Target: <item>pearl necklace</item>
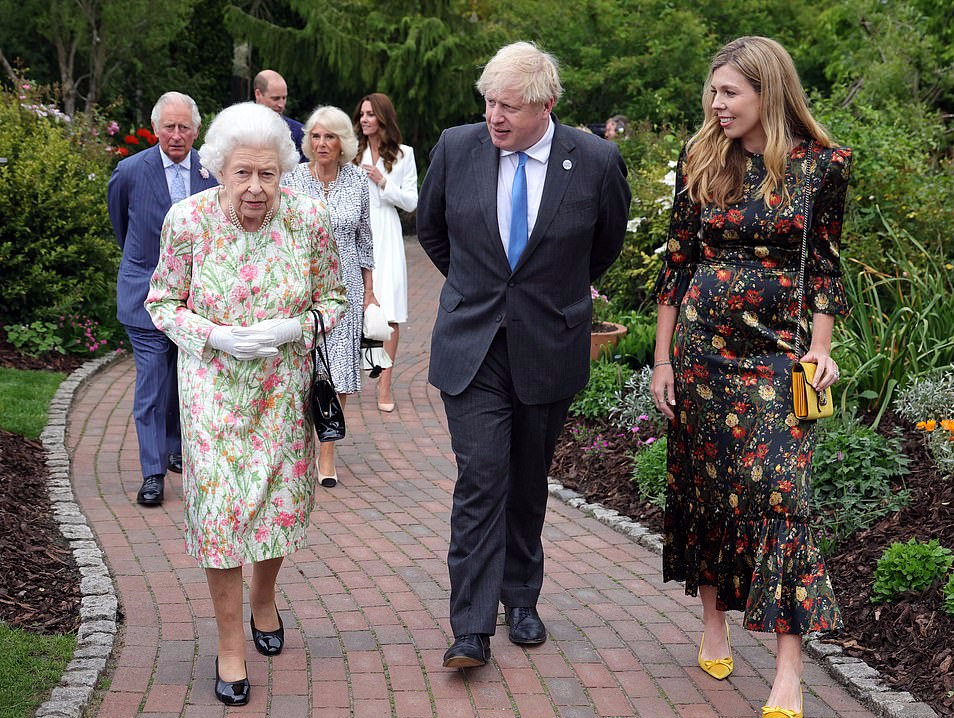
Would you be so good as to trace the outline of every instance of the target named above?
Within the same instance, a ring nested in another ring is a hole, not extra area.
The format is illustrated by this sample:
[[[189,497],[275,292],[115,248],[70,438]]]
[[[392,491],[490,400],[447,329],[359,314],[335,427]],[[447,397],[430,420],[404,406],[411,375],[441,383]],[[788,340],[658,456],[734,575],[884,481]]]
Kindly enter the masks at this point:
[[[246,230],[241,223],[234,206],[230,200],[229,207],[228,216],[230,223],[240,230],[247,232],[251,232],[251,230]],[[262,232],[266,226],[270,223],[275,213],[275,209],[273,208],[267,211],[260,226],[256,231]]]

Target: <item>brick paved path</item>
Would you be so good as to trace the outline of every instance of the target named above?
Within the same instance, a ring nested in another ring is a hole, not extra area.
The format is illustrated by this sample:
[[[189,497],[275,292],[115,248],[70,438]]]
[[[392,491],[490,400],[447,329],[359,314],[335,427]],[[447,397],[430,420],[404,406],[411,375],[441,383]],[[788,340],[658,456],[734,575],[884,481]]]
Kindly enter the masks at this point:
[[[319,490],[319,504],[312,517],[309,548],[290,556],[281,572],[279,605],[286,628],[286,650],[270,661],[247,647],[253,701],[248,706],[227,711],[213,696],[214,620],[203,571],[184,552],[181,535],[183,510],[179,477],[171,473],[163,507],[149,510],[134,503],[140,481],[135,431],[131,417],[134,369],[130,359],[108,366],[79,391],[70,414],[68,436],[75,494],[97,535],[117,584],[125,624],[115,651],[115,667],[99,706],[89,712],[101,718],[258,716],[332,718],[500,718],[693,717],[752,718],[768,693],[774,641],[733,628],[736,674],[724,683],[707,678],[695,665],[700,616],[697,600],[686,597],[678,584],[661,584],[659,557],[575,509],[551,499],[545,536],[547,577],[539,609],[551,633],[548,643],[528,651],[508,643],[504,625],[492,641],[493,663],[466,674],[440,667],[449,639],[446,556],[449,511],[455,471],[439,394],[426,383],[427,349],[441,279],[415,242],[407,243],[412,322],[403,328],[395,390],[397,410],[389,416],[376,411],[373,389],[348,404],[349,438],[339,445],[339,487]],[[806,661],[806,716],[858,718],[872,716],[816,665]]]

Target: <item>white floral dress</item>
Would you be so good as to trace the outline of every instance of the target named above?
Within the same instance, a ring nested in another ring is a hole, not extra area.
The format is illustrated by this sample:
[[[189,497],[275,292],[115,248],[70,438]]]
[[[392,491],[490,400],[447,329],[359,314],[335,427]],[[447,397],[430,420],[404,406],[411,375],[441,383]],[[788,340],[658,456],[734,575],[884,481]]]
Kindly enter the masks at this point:
[[[305,545],[316,480],[316,440],[311,422],[306,417],[305,402],[312,369],[309,349],[315,339],[310,308],[321,311],[327,327],[333,327],[346,310],[345,290],[341,281],[338,255],[325,205],[283,188],[277,215],[261,233],[238,230],[228,220],[218,201],[219,188],[209,189],[172,206],[162,226],[160,256],[145,304],[156,326],[179,346],[178,372],[183,446],[183,479],[186,549],[203,567],[226,568],[286,555]],[[264,319],[296,317],[302,323],[303,339],[282,346],[274,358],[241,361],[205,345],[215,325],[248,326]]]

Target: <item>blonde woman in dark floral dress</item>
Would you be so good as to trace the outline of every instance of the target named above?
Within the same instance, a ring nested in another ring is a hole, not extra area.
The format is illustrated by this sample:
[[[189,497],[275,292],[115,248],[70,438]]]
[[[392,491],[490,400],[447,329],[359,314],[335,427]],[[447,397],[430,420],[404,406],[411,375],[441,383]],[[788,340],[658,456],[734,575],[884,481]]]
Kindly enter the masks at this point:
[[[701,596],[705,625],[697,662],[714,679],[727,679],[733,667],[725,610],[742,610],[745,629],[777,633],[776,671],[764,718],[801,718],[801,634],[838,628],[842,621],[823,559],[809,525],[811,460],[815,437],[814,422],[797,420],[792,412],[791,369],[794,359],[817,363],[816,388],[822,390],[838,380],[838,368],[829,354],[834,317],[847,312],[839,259],[841,228],[852,150],[836,146],[810,113],[792,59],[778,43],[761,37],[743,37],[725,46],[714,58],[704,92],[704,122],[680,156],[665,263],[653,292],[658,304],[656,352],[651,389],[655,401],[669,421],[664,580],[685,581],[687,594]],[[795,356],[798,304],[796,289],[806,190],[811,187],[802,346],[810,347],[800,358]]]

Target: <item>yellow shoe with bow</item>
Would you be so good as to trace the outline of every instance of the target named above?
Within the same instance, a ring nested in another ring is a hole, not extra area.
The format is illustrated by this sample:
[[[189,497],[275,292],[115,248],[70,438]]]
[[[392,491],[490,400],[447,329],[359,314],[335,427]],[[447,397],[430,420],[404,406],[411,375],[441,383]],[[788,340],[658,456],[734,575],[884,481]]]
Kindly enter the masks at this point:
[[[726,622],[726,639],[729,650],[729,656],[713,660],[703,659],[702,655],[705,637],[704,632],[700,645],[698,657],[698,664],[702,670],[717,680],[724,680],[733,672],[734,666],[733,659],[731,653],[728,624]]]
[[[779,707],[766,705],[762,707],[762,718],[803,718],[803,713],[804,707],[802,691],[800,687],[800,702],[802,705],[799,710],[784,709]]]

